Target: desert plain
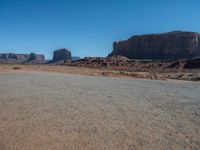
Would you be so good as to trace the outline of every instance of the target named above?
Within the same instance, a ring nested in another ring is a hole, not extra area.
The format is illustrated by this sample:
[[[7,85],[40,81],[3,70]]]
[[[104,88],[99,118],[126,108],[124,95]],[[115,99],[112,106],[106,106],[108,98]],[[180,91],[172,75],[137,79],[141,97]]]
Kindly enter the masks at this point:
[[[130,78],[119,78],[115,76],[109,77],[103,77],[105,73],[98,70],[92,70],[83,68],[67,67],[63,71],[61,66],[60,71],[48,68],[44,69],[42,65],[33,67],[20,65],[1,65],[0,76],[0,150],[63,150],[67,149],[74,150],[78,149],[87,150],[99,149],[106,150],[114,149],[115,150],[150,149],[154,150],[167,149],[188,149],[200,149],[200,82],[169,80],[154,80]]]

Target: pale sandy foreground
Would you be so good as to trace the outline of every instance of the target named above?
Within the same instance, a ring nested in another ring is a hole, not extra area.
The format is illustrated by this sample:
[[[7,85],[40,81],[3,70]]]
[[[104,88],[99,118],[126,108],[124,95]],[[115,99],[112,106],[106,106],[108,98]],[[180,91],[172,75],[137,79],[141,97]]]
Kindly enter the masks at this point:
[[[126,79],[103,77],[91,77],[76,75],[69,75],[56,73],[38,72],[29,72],[19,73],[8,72],[6,73],[0,73],[0,150],[66,150],[64,149],[75,150],[79,149],[86,150],[111,150],[154,149],[200,149],[200,82],[162,81],[157,81],[130,79]]]

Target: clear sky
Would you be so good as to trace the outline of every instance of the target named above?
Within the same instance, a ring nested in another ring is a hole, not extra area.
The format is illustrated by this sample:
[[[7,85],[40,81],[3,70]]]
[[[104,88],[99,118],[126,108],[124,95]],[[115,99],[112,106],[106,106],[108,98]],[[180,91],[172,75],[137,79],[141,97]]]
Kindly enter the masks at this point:
[[[133,35],[138,34],[157,33],[178,30],[191,31],[200,32],[200,0],[0,0],[0,53],[5,52],[28,53],[32,52],[45,54],[46,58],[52,58],[52,51],[59,48],[68,48],[74,56],[79,56],[83,57],[88,56],[105,56],[112,51],[112,45],[113,41],[126,39]]]

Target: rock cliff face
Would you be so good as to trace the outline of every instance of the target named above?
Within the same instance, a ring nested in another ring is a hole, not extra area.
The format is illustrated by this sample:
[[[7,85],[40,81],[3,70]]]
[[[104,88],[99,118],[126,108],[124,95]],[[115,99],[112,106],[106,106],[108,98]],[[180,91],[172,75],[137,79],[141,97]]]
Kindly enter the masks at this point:
[[[113,50],[111,54],[108,55],[111,56],[116,55],[120,55],[133,59],[190,59],[197,56],[200,56],[200,35],[199,33],[191,32],[187,32],[176,31],[167,33],[159,34],[153,34],[137,36],[134,36],[129,39],[125,41],[115,42],[113,44]]]
[[[62,61],[70,60],[71,58],[71,52],[69,50],[65,49],[61,49],[54,51],[53,56],[53,62]]]
[[[0,62],[11,63],[27,63],[31,62],[36,63],[41,63],[45,62],[45,58],[44,55],[40,54],[30,53],[32,54],[23,54],[7,53],[0,53],[0,60],[1,60]]]

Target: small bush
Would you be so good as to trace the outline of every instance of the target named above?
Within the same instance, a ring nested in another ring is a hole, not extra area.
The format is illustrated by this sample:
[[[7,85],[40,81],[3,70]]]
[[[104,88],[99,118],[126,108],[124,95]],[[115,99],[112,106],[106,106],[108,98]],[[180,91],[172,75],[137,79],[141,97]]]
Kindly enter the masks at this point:
[[[15,70],[22,69],[19,67],[13,67],[13,69],[17,69]]]

